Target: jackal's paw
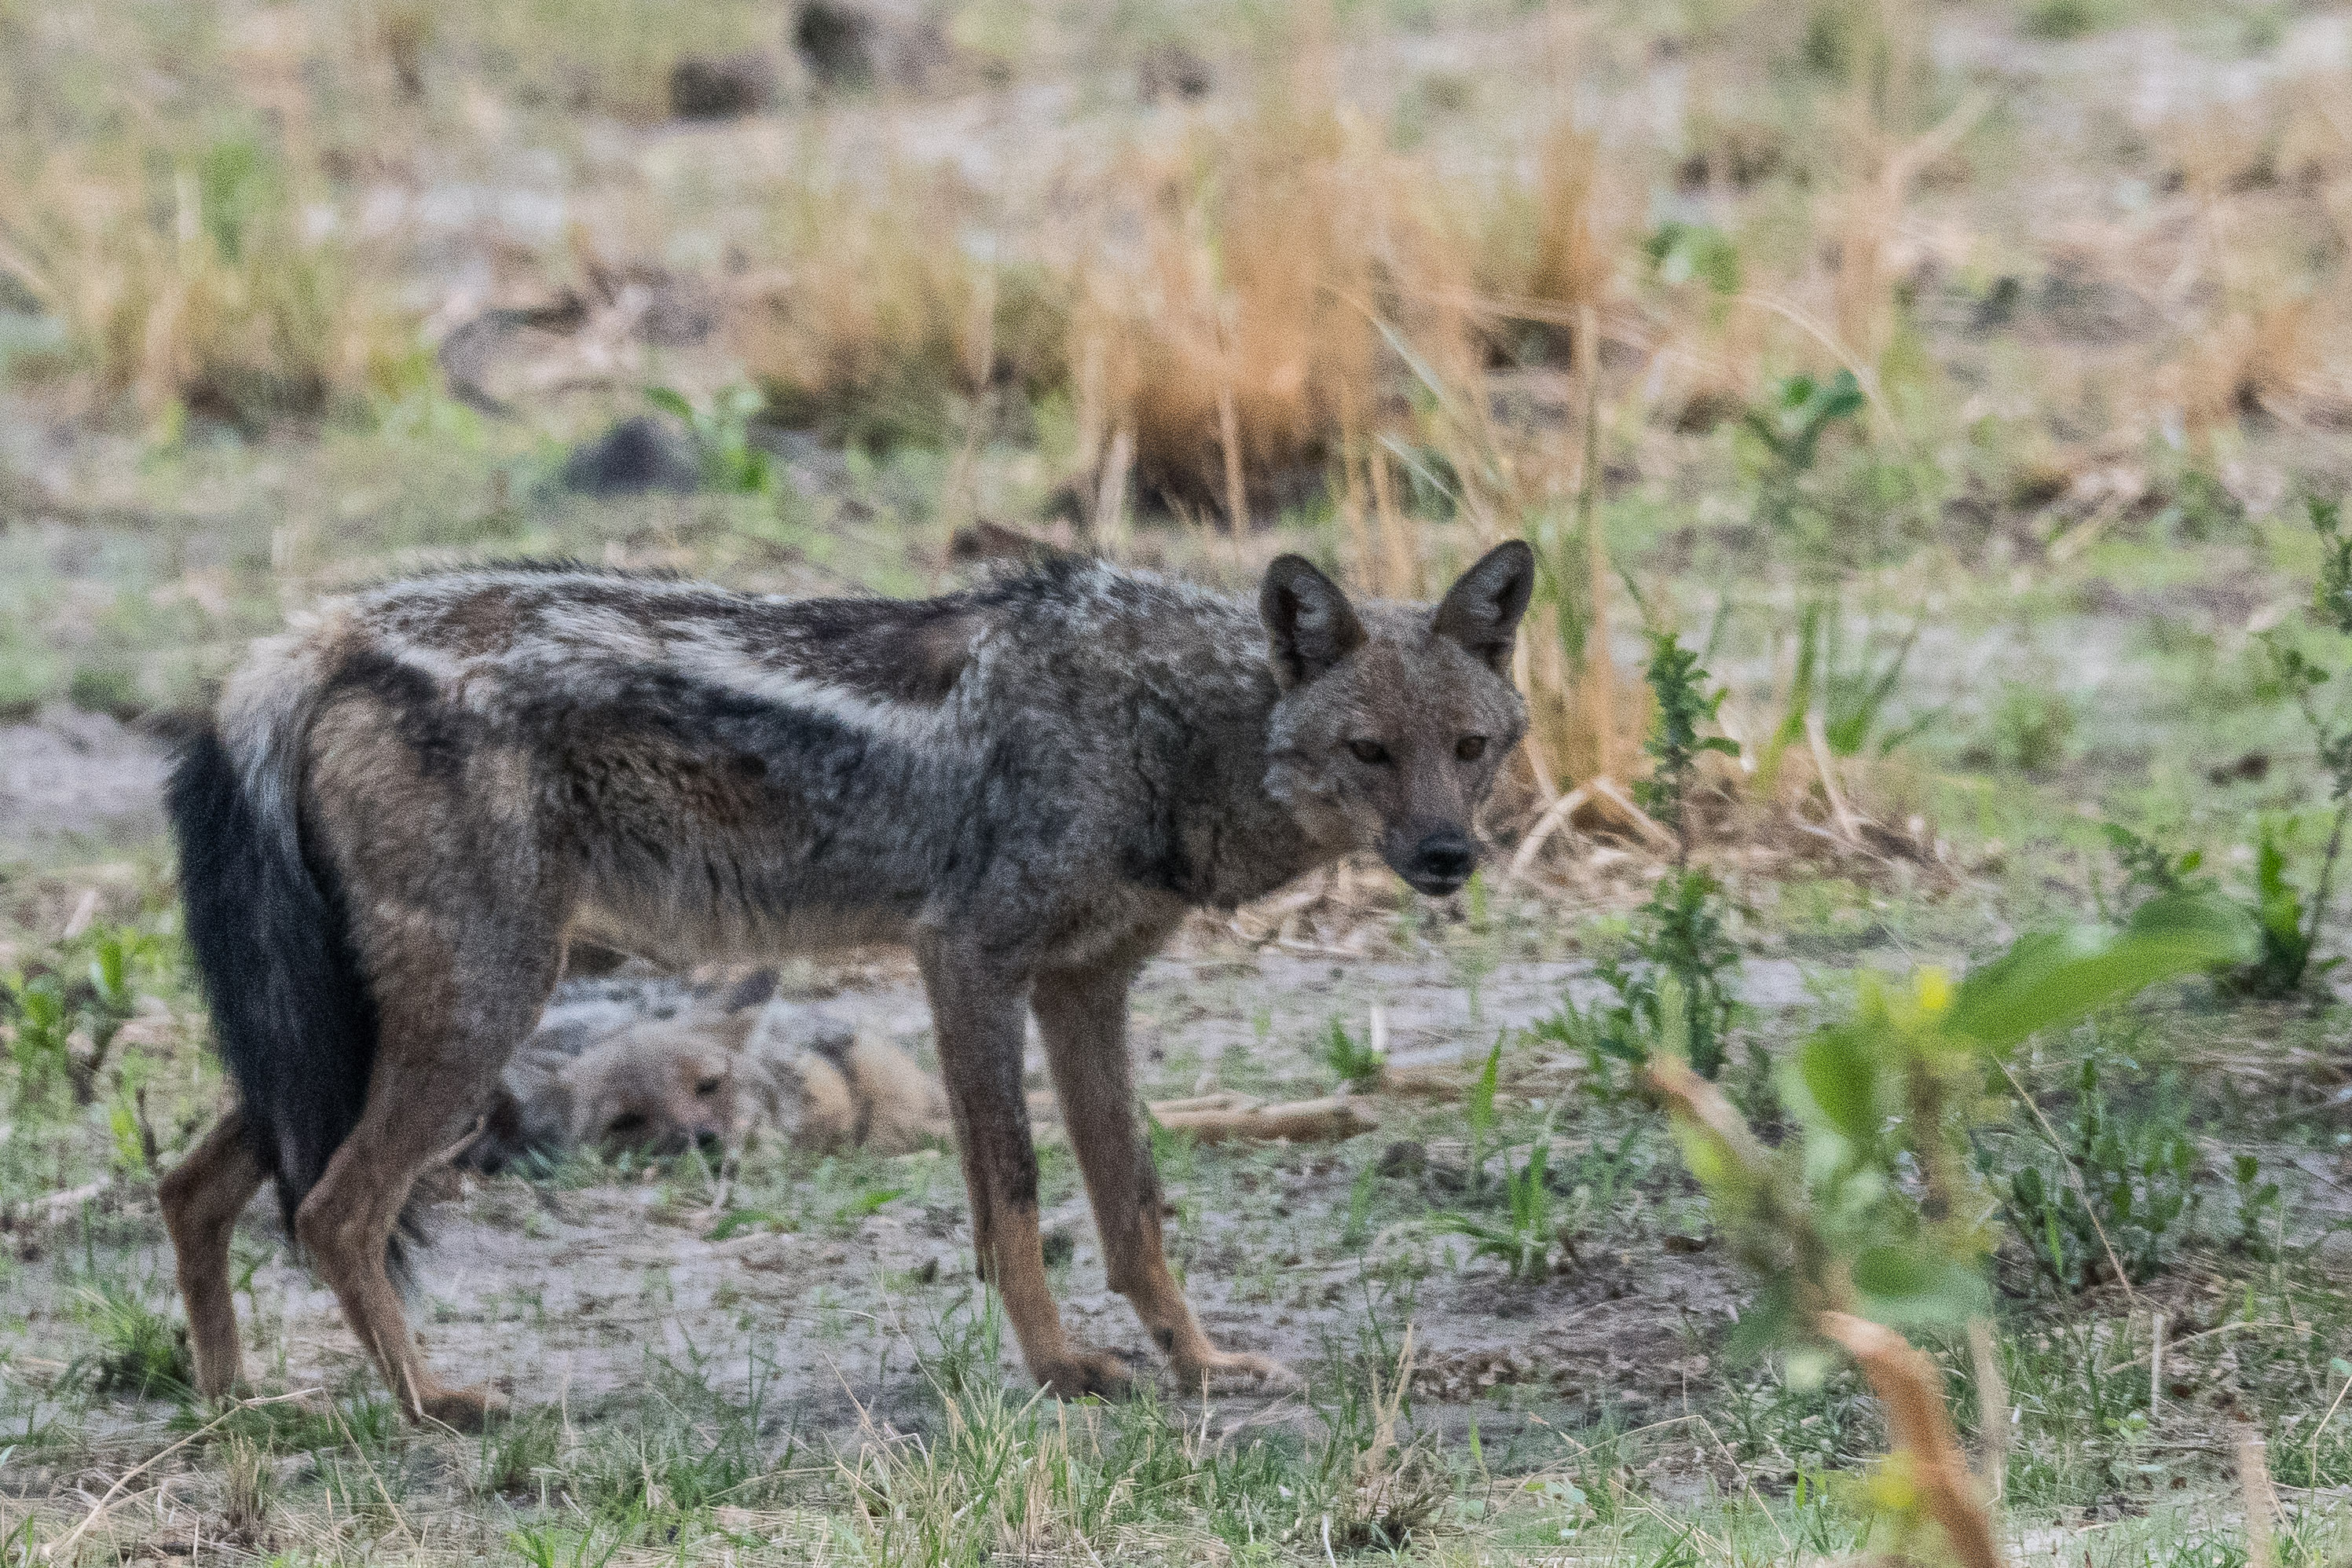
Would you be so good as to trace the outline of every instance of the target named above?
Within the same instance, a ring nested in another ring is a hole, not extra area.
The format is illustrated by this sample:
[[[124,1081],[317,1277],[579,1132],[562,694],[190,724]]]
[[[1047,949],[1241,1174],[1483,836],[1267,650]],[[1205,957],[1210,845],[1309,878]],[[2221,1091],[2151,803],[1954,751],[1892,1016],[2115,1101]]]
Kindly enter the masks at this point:
[[[437,1389],[422,1394],[417,1402],[424,1420],[468,1433],[480,1432],[489,1421],[507,1413],[507,1402],[499,1394],[482,1386]]]
[[[1046,1392],[1069,1399],[1090,1394],[1113,1398],[1126,1392],[1131,1382],[1131,1374],[1123,1361],[1109,1352],[1073,1348],[1057,1361],[1034,1369],[1038,1383]]]
[[[1290,1391],[1303,1386],[1300,1376],[1275,1358],[1251,1352],[1220,1351],[1204,1346],[1201,1351],[1174,1359],[1173,1369],[1182,1389],[1189,1394],[1205,1388],[1211,1392],[1245,1391],[1254,1392]]]

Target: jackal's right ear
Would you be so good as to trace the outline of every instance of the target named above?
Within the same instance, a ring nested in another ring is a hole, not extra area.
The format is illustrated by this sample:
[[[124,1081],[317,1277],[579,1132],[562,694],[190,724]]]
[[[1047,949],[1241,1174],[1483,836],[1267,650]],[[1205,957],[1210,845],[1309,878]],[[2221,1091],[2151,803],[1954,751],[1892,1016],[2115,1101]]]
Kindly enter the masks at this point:
[[[1272,661],[1278,683],[1286,689],[1308,682],[1330,668],[1365,641],[1364,628],[1343,591],[1310,562],[1297,554],[1285,553],[1268,565],[1260,595],[1260,613],[1269,637]]]

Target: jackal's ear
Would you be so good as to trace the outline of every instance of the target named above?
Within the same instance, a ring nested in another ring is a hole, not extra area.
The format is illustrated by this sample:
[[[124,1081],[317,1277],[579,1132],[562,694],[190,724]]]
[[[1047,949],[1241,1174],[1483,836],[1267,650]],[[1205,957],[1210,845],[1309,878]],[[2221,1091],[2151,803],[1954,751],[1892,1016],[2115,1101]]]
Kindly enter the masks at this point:
[[[1270,639],[1271,657],[1278,682],[1286,689],[1310,681],[1334,666],[1365,641],[1364,628],[1343,591],[1310,562],[1297,554],[1285,553],[1268,565],[1260,594],[1260,613]]]
[[[1496,545],[1459,578],[1438,606],[1433,622],[1433,633],[1454,641],[1507,678],[1513,656],[1516,631],[1530,600],[1534,584],[1535,559],[1529,545],[1515,539]]]

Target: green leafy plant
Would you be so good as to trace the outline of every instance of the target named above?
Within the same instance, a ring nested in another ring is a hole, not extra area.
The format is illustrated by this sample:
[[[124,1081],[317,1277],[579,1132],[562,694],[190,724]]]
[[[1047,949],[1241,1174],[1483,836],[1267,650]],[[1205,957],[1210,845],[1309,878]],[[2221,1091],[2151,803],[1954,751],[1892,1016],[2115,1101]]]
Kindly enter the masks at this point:
[[[1707,752],[1738,755],[1734,742],[1701,733],[1724,700],[1692,651],[1670,630],[1651,633],[1653,654],[1646,671],[1656,712],[1645,749],[1654,760],[1653,776],[1637,786],[1643,805],[1675,834],[1677,854],[1637,911],[1629,943],[1633,963],[1612,954],[1595,967],[1616,1000],[1584,1013],[1570,1002],[1535,1026],[1535,1034],[1585,1050],[1591,1068],[1589,1082],[1609,1084],[1604,1058],[1638,1065],[1647,1061],[1663,1027],[1662,986],[1671,979],[1683,1004],[1688,1060],[1709,1079],[1721,1072],[1738,1009],[1730,984],[1739,959],[1727,931],[1725,889],[1712,872],[1690,865],[1689,790],[1698,759]]]
[[[767,407],[766,396],[756,387],[738,384],[715,395],[708,409],[698,409],[684,395],[669,387],[648,388],[645,395],[655,407],[684,422],[695,444],[706,489],[724,493],[757,494],[770,489],[773,476],[770,456],[751,440],[751,425]]]
[[[2275,1252],[2277,1227],[2283,1206],[2282,1190],[2276,1180],[2265,1180],[2260,1157],[2248,1152],[2234,1155],[2230,1169],[2235,1202],[2237,1231],[2232,1242],[2241,1251],[2258,1258],[2269,1258]]]
[[[2120,1272],[2133,1283],[2147,1280],[2166,1269],[2202,1203],[2197,1181],[2201,1161],[2179,1111],[2176,1089],[2159,1084],[2151,1110],[2119,1111],[2105,1091],[2100,1058],[2093,1052],[2077,1068],[2074,1103],[2054,1146],[2003,1173],[1990,1135],[1979,1136],[1975,1157],[2013,1235],[2057,1293],[2070,1293]]]
[[[1715,295],[1727,299],[1739,292],[1743,275],[1738,247],[1730,237],[1713,225],[1668,218],[1653,230],[1644,241],[1643,251],[1660,281],[1673,288],[1697,281]]]
[[[1693,1067],[1710,1080],[1720,1074],[1739,1009],[1730,984],[1738,965],[1738,952],[1724,930],[1722,885],[1704,868],[1673,868],[1661,877],[1639,911],[1632,945],[1636,965],[1609,956],[1596,964],[1596,976],[1613,992],[1615,1000],[1581,1014],[1570,1004],[1535,1026],[1537,1035],[1583,1047],[1596,1070],[1606,1058],[1638,1066],[1647,1062],[1664,1030],[1664,998],[1670,984],[1684,1007],[1685,1049]]]
[[[2297,994],[2309,982],[2333,970],[2341,959],[2313,962],[2320,930],[2319,900],[2306,900],[2287,877],[2287,852],[2279,823],[2266,818],[2258,825],[2252,889],[2236,900],[2252,921],[2260,942],[2252,960],[2215,976],[2217,988],[2224,996],[2277,999]],[[2201,873],[2201,851],[2179,851],[2112,822],[2103,826],[2122,876],[2121,896],[2126,907],[2147,898],[2183,892],[2218,894],[2218,879]]]
[[[16,1070],[19,1104],[37,1104],[46,1098],[52,1084],[65,1077],[71,1058],[68,1042],[72,1026],[62,990],[53,975],[39,975],[11,988],[10,1009],[15,1020],[10,1050]]]
[[[2110,821],[2101,826],[2123,878],[2122,892],[2131,905],[2149,897],[2193,891],[2210,891],[2215,887],[2210,878],[2198,876],[2204,858],[2200,850],[2179,851],[2121,825]]]
[[[1940,1372],[1901,1337],[1904,1330],[1952,1328],[1985,1310],[1983,1204],[1969,1175],[1969,1133],[1988,1120],[1987,1077],[2032,1035],[2074,1024],[2167,976],[2243,960],[2253,942],[2242,911],[2213,899],[2178,895],[2148,901],[2121,931],[2090,929],[2026,937],[1955,987],[1938,970],[1922,970],[1900,991],[1864,973],[1853,1018],[1809,1037],[1790,1062],[1786,1097],[1796,1117],[1795,1134],[1776,1150],[1760,1143],[1723,1092],[1696,1075],[1668,1041],[1648,1070],[1671,1111],[1686,1162],[1706,1190],[1733,1249],[1762,1282],[1738,1335],[1746,1347],[1791,1349],[1791,1376],[1822,1377],[1833,1350],[1853,1359],[1885,1407],[1893,1444],[1888,1487],[1872,1489],[1898,1515],[1897,1529],[1932,1521],[1958,1562],[1980,1568],[2000,1562],[1984,1500],[1976,1493],[1945,1406]]]
[[[75,951],[89,954],[84,973],[68,978],[58,973],[37,973],[11,984],[0,984],[0,1008],[16,1020],[11,1053],[17,1068],[19,1101],[37,1104],[60,1079],[68,1085],[76,1106],[96,1104],[100,1076],[121,1029],[137,1012],[131,966],[148,955],[151,940],[128,927],[100,926],[80,938]],[[77,1035],[88,1041],[83,1050],[74,1048]]]
[[[1727,737],[1702,735],[1701,727],[1714,721],[1726,693],[1721,688],[1708,689],[1709,677],[1696,651],[1684,647],[1673,628],[1650,631],[1651,656],[1644,673],[1655,704],[1652,728],[1643,748],[1654,761],[1653,776],[1636,784],[1637,796],[1646,810],[1677,836],[1677,864],[1686,861],[1691,844],[1686,799],[1699,756],[1710,752],[1737,757],[1739,748]]]
[[[68,1365],[68,1379],[98,1393],[126,1393],[142,1397],[155,1393],[178,1397],[189,1388],[193,1372],[185,1329],[152,1308],[122,1284],[110,1280],[79,1292],[75,1300],[74,1316],[95,1342],[93,1348]]]
[[[99,1076],[121,1031],[135,1013],[136,998],[130,983],[130,964],[142,940],[136,932],[111,927],[99,931],[93,941],[86,987],[81,997],[82,1022],[89,1031],[91,1045],[86,1056],[68,1056],[68,1074],[76,1103],[84,1107],[95,1102]]]
[[[2253,886],[2247,906],[2255,919],[2261,940],[2256,958],[2220,977],[2221,989],[2231,995],[2276,999],[2293,995],[2342,961],[2335,958],[2313,963],[2335,858],[2333,846],[2322,868],[2319,890],[2307,901],[2287,879],[2285,852],[2277,826],[2267,819],[2258,826]]]
[[[1487,1144],[1496,1126],[1496,1100],[1503,1041],[1499,1037],[1465,1095],[1464,1107],[1467,1150],[1467,1185],[1474,1194],[1484,1188]]]
[[[1377,1088],[1387,1067],[1386,1054],[1369,1035],[1360,1039],[1337,1017],[1328,1023],[1320,1041],[1320,1057],[1343,1084],[1361,1091]]]
[[[2331,810],[2326,843],[2306,899],[2290,884],[2279,836],[2271,823],[2264,822],[2258,836],[2253,904],[2264,937],[2261,956],[2231,980],[2230,988],[2241,994],[2273,997],[2294,994],[2334,964],[2312,964],[2326,916],[2347,826],[2352,820],[2352,727],[2336,705],[2323,705],[2319,689],[2331,682],[2331,674],[2283,628],[2275,628],[2263,637],[2273,682],[2297,705],[2326,782]],[[2341,502],[2313,498],[2307,501],[2307,516],[2322,549],[2307,616],[2316,629],[2340,638],[2352,637],[2352,540],[2344,537]]]
[[[2037,682],[2004,681],[1990,717],[1991,758],[2000,765],[2035,777],[2052,773],[2065,761],[2073,742],[2079,718],[2074,700],[2065,693]]]

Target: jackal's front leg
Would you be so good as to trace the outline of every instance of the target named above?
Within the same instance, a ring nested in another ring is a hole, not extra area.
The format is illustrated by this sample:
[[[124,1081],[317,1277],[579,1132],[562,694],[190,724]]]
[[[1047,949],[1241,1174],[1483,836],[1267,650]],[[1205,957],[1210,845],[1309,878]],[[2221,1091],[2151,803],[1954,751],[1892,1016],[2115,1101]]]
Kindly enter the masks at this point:
[[[1047,1390],[1068,1396],[1118,1393],[1129,1381],[1128,1369],[1116,1356],[1071,1344],[1064,1331],[1046,1279],[1038,1219],[1036,1161],[1021,1080],[1024,1037],[1020,990],[985,962],[936,939],[919,944],[918,956],[930,1001],[939,1055],[970,1198],[978,1267],[983,1278],[998,1290],[1032,1375]]]
[[[1147,1142],[1139,1135],[1126,1032],[1130,965],[1121,964],[1040,974],[1032,997],[1066,1122],[1085,1180],[1104,1249],[1108,1284],[1128,1299],[1187,1390],[1223,1380],[1295,1382],[1292,1373],[1266,1356],[1219,1350],[1206,1338],[1165,1260],[1160,1221],[1160,1191]]]

